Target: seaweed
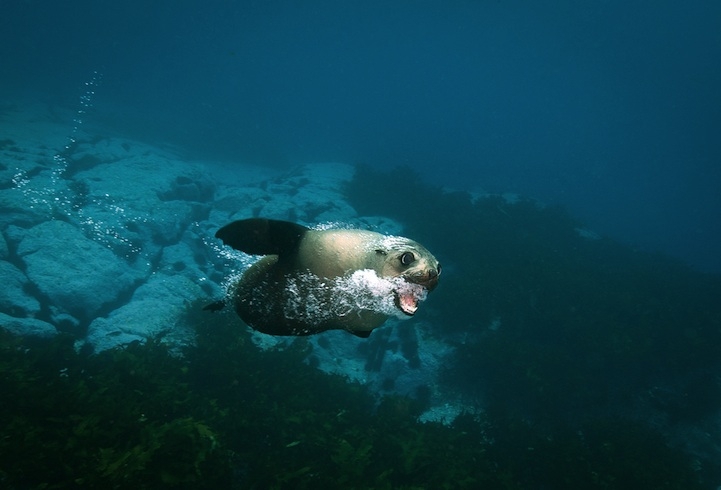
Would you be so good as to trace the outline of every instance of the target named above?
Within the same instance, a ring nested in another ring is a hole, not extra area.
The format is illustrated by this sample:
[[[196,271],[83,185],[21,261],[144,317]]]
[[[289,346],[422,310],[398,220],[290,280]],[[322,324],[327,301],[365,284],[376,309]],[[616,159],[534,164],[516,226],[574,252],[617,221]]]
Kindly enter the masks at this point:
[[[518,489],[525,488],[628,488],[627,481],[635,488],[706,488],[688,455],[669,447],[659,433],[634,420],[595,417],[570,428],[533,423],[514,410],[500,410],[501,404],[491,404],[486,413],[460,415],[451,426],[417,422],[424,403],[404,396],[377,396],[343,377],[323,373],[305,362],[312,354],[311,343],[301,337],[282,349],[259,350],[251,340],[250,330],[238,322],[232,312],[205,313],[201,303],[189,304],[183,322],[196,328],[195,342],[179,350],[155,338],[96,354],[76,350],[69,335],[47,340],[14,337],[0,328],[0,426],[0,480],[6,488],[340,488],[462,488]],[[546,382],[546,360],[537,356],[535,372],[528,385],[531,396]],[[527,343],[525,353],[535,356]],[[521,358],[512,361],[522,368]]]

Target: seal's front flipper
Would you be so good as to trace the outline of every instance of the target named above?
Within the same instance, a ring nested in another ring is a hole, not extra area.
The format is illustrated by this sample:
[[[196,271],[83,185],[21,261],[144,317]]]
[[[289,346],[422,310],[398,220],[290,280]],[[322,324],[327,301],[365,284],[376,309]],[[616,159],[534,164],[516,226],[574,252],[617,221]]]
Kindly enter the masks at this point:
[[[349,332],[356,336],[360,338],[364,338],[364,339],[369,337],[371,333],[371,330],[350,330]]]
[[[223,241],[223,243],[243,252],[254,255],[279,255],[293,253],[297,250],[298,246],[308,229],[301,225],[286,221],[257,218],[235,221],[221,228],[216,232],[215,236]]]

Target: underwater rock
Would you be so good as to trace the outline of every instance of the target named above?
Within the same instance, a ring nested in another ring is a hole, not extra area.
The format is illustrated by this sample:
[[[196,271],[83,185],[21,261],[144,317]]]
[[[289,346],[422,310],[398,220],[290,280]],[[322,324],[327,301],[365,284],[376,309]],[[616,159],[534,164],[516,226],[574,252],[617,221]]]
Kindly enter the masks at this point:
[[[132,210],[150,211],[149,205],[157,205],[161,200],[159,196],[164,194],[179,179],[185,178],[190,180],[202,171],[196,165],[178,160],[165,155],[149,154],[134,154],[123,159],[109,163],[104,163],[78,173],[75,177],[76,180],[83,180],[88,183],[90,195],[96,197],[111,196]]]
[[[356,212],[347,202],[343,193],[343,186],[352,179],[355,169],[349,165],[333,163],[319,163],[300,166],[269,185],[269,191],[275,196],[285,194],[285,199],[273,199],[260,211],[260,215],[277,219],[286,219],[308,224],[338,221],[343,221],[356,216]]]
[[[390,235],[403,235],[403,226],[398,222],[389,218],[381,216],[362,216],[352,220],[348,220],[350,224],[361,229],[366,229]]]
[[[409,359],[401,347],[406,335],[398,331],[399,327],[406,327],[398,321],[392,320],[376,333],[382,333],[382,344],[369,348],[367,339],[360,339],[340,331],[328,331],[307,339],[313,346],[313,361],[319,369],[325,372],[337,374],[367,385],[375,392],[399,394],[415,397],[421,389],[431,390],[431,400],[435,405],[447,402],[437,393],[436,386],[439,369],[445,361],[445,356],[452,355],[453,348],[429,334],[430,326],[422,322],[415,323],[411,328],[417,333],[417,359]],[[391,386],[387,380],[393,380]],[[453,422],[450,418],[447,423]]]
[[[9,252],[8,246],[4,236],[0,232],[0,260],[4,260],[8,258]]]
[[[354,171],[352,166],[341,164],[307,164],[296,168],[280,176],[246,187],[229,187],[220,189],[216,196],[217,201],[211,212],[211,220],[219,225],[232,221],[261,216],[273,219],[286,220],[308,224],[345,221],[356,216],[356,212],[347,202],[343,194],[343,187],[352,176]]]
[[[192,342],[194,333],[192,327],[180,321],[190,303],[199,298],[205,298],[206,294],[198,285],[188,278],[180,275],[159,274],[154,275],[145,283],[136,290],[129,302],[112,312],[106,317],[96,318],[90,325],[84,343],[91,345],[97,352],[127,344],[134,341],[144,341],[151,337],[159,336],[172,345],[182,345]]]
[[[47,220],[53,213],[53,207],[49,200],[52,193],[44,186],[49,186],[51,181],[49,172],[45,171],[32,178],[41,184],[39,188],[30,188],[24,185],[25,177],[18,177],[18,187],[9,188],[0,190],[0,208],[2,212],[0,216],[0,229],[4,229],[8,226],[13,225],[28,228]]]
[[[17,318],[0,312],[0,327],[5,329],[16,335],[45,338],[50,338],[58,334],[58,332],[53,325],[34,318]]]
[[[193,247],[193,240],[187,231],[184,240],[176,244],[164,248],[159,263],[158,272],[170,275],[182,275],[199,285],[208,297],[219,297],[224,294],[219,285],[223,280],[222,263],[218,262],[217,270],[213,262],[213,257],[209,257],[207,245],[199,250]]]
[[[45,297],[53,306],[77,318],[87,320],[92,319],[111,303],[115,303],[132,289],[140,278],[138,273],[109,250],[96,242],[85,237],[81,231],[72,225],[62,221],[53,220],[38,225],[26,231],[25,235],[19,243],[17,252],[25,266],[28,279]]]
[[[163,201],[148,209],[143,221],[136,221],[135,228],[140,234],[144,247],[153,244],[168,245],[176,243],[180,240],[182,234],[191,223],[199,218],[205,213],[199,205],[182,201]]]
[[[207,202],[213,199],[216,184],[200,173],[192,175],[184,175],[178,176],[170,182],[169,189],[158,194],[159,198],[164,201],[171,200],[179,200],[201,202]]]
[[[12,264],[5,261],[0,261],[0,282],[3,286],[0,289],[0,311],[11,314],[16,317],[35,317],[40,310],[40,304],[37,299],[28,294],[26,290],[29,281],[23,272]]]
[[[50,310],[50,318],[51,322],[59,332],[68,333],[74,335],[83,335],[85,325],[78,319],[67,313],[60,311],[51,305]]]
[[[200,172],[196,165],[184,163],[155,155],[141,157],[135,156],[109,164],[103,164],[77,174],[76,179],[87,183],[87,203],[83,213],[92,218],[93,223],[100,223],[117,235],[120,242],[132,244],[131,251],[142,255],[151,260],[160,253],[158,245],[176,244],[185,229],[194,221],[205,218],[209,210],[207,206],[191,200],[165,199],[161,197],[174,182],[189,180]],[[131,252],[128,258],[134,258]]]

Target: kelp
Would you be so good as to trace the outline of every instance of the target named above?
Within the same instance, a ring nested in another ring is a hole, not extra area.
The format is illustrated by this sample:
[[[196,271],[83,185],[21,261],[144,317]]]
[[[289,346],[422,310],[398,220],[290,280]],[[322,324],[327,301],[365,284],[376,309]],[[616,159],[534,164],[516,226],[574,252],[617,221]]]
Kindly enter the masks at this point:
[[[12,488],[156,488],[160,485],[222,480],[222,472],[216,473],[223,457],[218,448],[215,432],[205,424],[185,414],[198,410],[187,386],[184,361],[169,354],[167,347],[152,339],[143,344],[135,342],[124,348],[89,356],[75,352],[71,337],[61,336],[53,340],[19,339],[3,331],[0,335],[1,368],[0,388],[3,394],[0,412],[3,435],[0,445],[0,465],[4,481]]]
[[[529,488],[529,482],[554,484],[554,488],[619,488],[631,469],[639,489],[665,480],[667,488],[702,488],[683,456],[659,443],[657,438],[628,440],[637,427],[570,432],[555,440],[518,419],[462,414],[451,427],[416,421],[423,404],[407,397],[391,396],[378,399],[363,387],[336,375],[328,375],[306,364],[310,344],[301,338],[288,349],[258,350],[251,341],[245,328],[230,314],[199,315],[200,305],[190,305],[187,318],[198,327],[197,343],[178,355],[177,350],[154,339],[98,354],[77,352],[68,336],[44,341],[21,339],[0,331],[1,402],[0,477],[7,488],[387,488]],[[613,466],[616,461],[625,461],[623,468]]]

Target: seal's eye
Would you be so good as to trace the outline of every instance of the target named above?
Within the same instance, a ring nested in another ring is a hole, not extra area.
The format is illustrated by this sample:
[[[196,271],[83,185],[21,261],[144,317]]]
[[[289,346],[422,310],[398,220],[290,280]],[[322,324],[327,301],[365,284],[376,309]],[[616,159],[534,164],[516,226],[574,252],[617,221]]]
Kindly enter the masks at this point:
[[[407,266],[414,262],[415,260],[413,253],[409,252],[404,252],[400,257],[400,261],[402,265]]]

